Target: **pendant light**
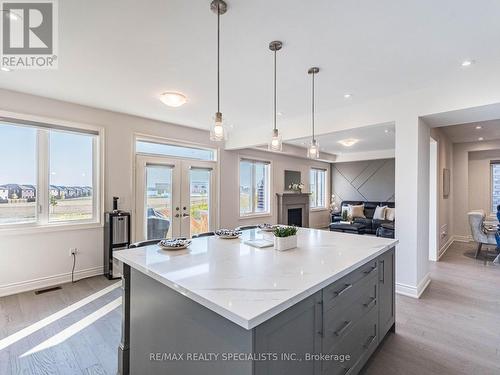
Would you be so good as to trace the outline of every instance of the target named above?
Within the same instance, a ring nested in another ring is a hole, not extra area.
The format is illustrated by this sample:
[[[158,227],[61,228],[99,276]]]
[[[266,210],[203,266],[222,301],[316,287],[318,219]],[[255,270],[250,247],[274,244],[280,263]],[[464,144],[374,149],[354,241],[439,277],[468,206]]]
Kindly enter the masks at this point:
[[[210,139],[213,141],[224,141],[226,137],[226,131],[224,125],[222,114],[220,111],[220,16],[226,13],[227,9],[227,3],[223,0],[213,0],[210,6],[211,10],[217,15],[217,111],[215,114],[214,123],[211,129],[210,134]]]
[[[307,153],[307,157],[313,159],[319,159],[319,144],[315,138],[315,132],[314,134],[315,128],[315,76],[319,71],[319,67],[313,67],[308,70],[308,74],[312,75],[312,136],[311,143],[308,148]]]
[[[269,49],[274,52],[274,109],[273,128],[272,137],[268,148],[272,151],[282,151],[282,140],[277,128],[277,86],[276,63],[276,57],[277,53],[282,47],[282,41],[272,41],[269,45]]]

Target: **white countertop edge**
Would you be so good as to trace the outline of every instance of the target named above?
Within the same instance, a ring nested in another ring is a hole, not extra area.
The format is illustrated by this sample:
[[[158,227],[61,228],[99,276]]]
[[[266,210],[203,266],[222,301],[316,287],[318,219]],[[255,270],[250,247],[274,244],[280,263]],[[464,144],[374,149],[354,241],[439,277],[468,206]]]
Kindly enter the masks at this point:
[[[247,330],[252,329],[273,317],[331,284],[363,265],[371,261],[398,244],[400,240],[395,240],[392,244],[384,246],[378,251],[358,262],[353,264],[342,271],[330,277],[297,295],[261,314],[251,319],[246,319],[230,311],[223,307],[208,300],[192,291],[185,288],[162,277],[156,273],[149,271],[141,265],[127,259],[123,259],[119,252],[113,255],[115,258],[124,263],[174,290],[188,298],[196,302],[229,320]]]

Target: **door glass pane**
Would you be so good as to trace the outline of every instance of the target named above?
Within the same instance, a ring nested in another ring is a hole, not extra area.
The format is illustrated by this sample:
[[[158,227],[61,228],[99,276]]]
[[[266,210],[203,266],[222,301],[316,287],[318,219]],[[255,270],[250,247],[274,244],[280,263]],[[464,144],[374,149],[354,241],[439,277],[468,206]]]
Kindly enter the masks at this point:
[[[146,239],[155,239],[171,237],[171,232],[170,228],[172,221],[172,167],[168,166],[148,165],[146,168],[146,205],[145,209]]]
[[[209,231],[210,225],[209,221],[210,201],[210,188],[211,170],[203,169],[192,169],[189,171],[190,175],[190,231],[191,235]]]
[[[254,199],[256,203],[255,208],[255,213],[261,213],[268,212],[268,201],[267,197],[268,183],[268,164],[260,163],[255,163]]]
[[[0,169],[0,224],[15,223],[23,223],[36,221],[36,172],[37,168],[36,147],[37,130],[33,128],[11,125],[0,123],[0,149],[2,152],[3,158]]]
[[[95,136],[84,134],[76,134],[51,130],[49,134],[49,159],[49,221],[54,222],[80,220],[89,220],[93,218],[93,141]]]
[[[253,163],[246,161],[241,161],[240,164],[240,214],[242,215],[247,214],[252,212],[252,205],[253,207],[252,198],[252,171]]]

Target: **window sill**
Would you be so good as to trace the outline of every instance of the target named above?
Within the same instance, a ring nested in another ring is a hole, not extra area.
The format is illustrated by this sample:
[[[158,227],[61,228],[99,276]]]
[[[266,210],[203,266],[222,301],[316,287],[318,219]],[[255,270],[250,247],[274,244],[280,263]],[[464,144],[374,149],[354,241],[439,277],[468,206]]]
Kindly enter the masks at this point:
[[[328,211],[329,209],[325,207],[319,207],[315,208],[311,208],[310,211],[311,212],[319,212]]]
[[[72,224],[65,223],[38,225],[16,225],[1,227],[0,230],[0,235],[18,234],[32,234],[53,232],[64,231],[85,230],[89,229],[102,228],[104,224],[97,222],[90,222],[86,223],[70,223]]]
[[[272,214],[270,213],[263,213],[261,214],[253,214],[243,215],[239,217],[239,220],[243,220],[248,219],[257,218],[272,217]]]

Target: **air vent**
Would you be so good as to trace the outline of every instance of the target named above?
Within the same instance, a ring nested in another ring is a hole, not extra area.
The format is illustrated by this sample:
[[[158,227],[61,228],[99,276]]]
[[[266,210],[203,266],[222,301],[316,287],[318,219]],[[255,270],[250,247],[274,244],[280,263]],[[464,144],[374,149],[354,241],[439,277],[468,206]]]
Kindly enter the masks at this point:
[[[57,287],[46,288],[48,289],[43,289],[35,291],[36,296],[37,295],[46,293],[62,289],[60,286],[55,286]]]

